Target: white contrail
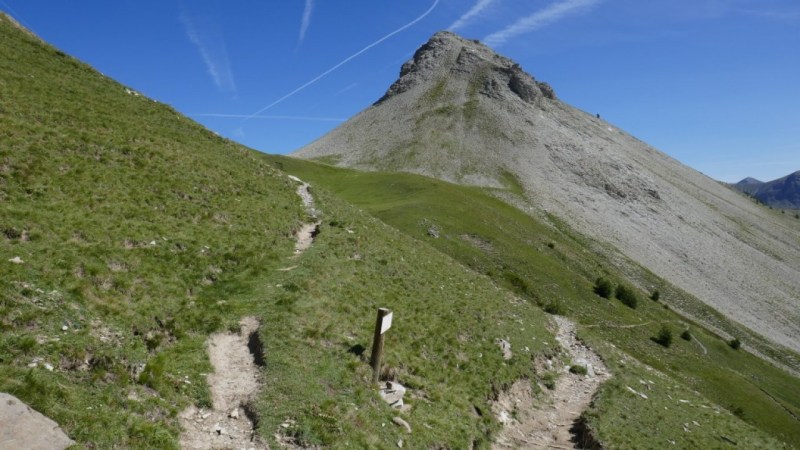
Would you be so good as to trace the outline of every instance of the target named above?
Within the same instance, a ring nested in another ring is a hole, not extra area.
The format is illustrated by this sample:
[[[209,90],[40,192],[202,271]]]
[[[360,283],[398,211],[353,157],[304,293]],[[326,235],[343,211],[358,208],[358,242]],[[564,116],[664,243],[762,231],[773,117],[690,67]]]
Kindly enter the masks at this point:
[[[186,12],[182,12],[179,17],[184,26],[188,38],[197,48],[207,68],[208,72],[217,88],[225,92],[229,92],[236,95],[237,89],[234,77],[223,38],[212,30],[210,31],[214,36],[208,36],[210,30],[201,30],[190,15]]]
[[[286,120],[318,121],[343,122],[347,120],[343,118],[319,117],[301,116],[270,115],[257,115],[235,114],[209,113],[199,113],[197,114],[190,114],[191,116],[198,117],[234,118],[257,119]]]
[[[493,3],[497,0],[478,0],[469,11],[464,14],[451,25],[448,28],[449,31],[453,31],[466,25],[482,12]]]
[[[314,7],[314,0],[306,0],[302,17],[300,30],[299,33],[299,43],[302,43],[305,37],[308,28],[310,24],[311,17]]]
[[[412,21],[401,27],[386,35],[355,53],[308,82],[250,115],[244,120],[248,120],[252,118],[282,102],[308,87],[317,82],[337,69],[365,52],[395,35],[414,25],[429,15],[434,10],[441,0],[435,0],[431,7],[421,15]]]
[[[600,3],[603,0],[562,0],[521,19],[509,26],[486,37],[483,41],[486,45],[494,47],[502,45],[510,39],[519,35],[530,32],[551,24],[572,13],[588,9]]]

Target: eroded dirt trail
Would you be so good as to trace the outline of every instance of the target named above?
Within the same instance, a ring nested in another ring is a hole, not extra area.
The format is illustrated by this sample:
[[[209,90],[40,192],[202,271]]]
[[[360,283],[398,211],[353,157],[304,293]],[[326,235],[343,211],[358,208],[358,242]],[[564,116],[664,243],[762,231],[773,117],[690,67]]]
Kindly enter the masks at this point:
[[[314,206],[314,202],[313,197],[310,192],[310,185],[295,176],[289,175],[289,178],[301,184],[297,189],[297,193],[300,197],[310,217],[314,219],[314,223],[305,223],[296,234],[297,239],[294,252],[296,256],[301,254],[310,247],[319,231],[319,226],[320,222],[317,219],[317,211]]]
[[[181,413],[179,417],[183,431],[180,441],[181,448],[194,450],[225,449],[230,448],[260,450],[270,448],[257,436],[251,404],[261,384],[259,366],[264,364],[261,345],[257,334],[260,322],[254,317],[243,317],[240,322],[240,333],[216,333],[210,336],[206,343],[209,359],[214,369],[213,373],[207,375],[207,381],[212,398],[213,407],[209,409],[199,409],[192,405]],[[310,247],[319,229],[319,224],[313,198],[309,190],[309,184],[293,176],[288,177],[300,184],[297,191],[309,216],[316,222],[304,224],[296,234],[294,257],[298,256]],[[278,270],[290,270],[295,267],[291,267]]]
[[[560,316],[554,316],[559,328],[556,339],[568,353],[573,365],[586,366],[587,375],[578,375],[569,372],[570,364],[558,369],[561,373],[557,379],[553,390],[542,388],[543,392],[534,397],[530,380],[519,380],[507,391],[501,394],[493,407],[493,413],[505,425],[493,444],[492,449],[524,448],[533,449],[569,449],[582,447],[572,442],[573,436],[570,430],[574,427],[582,412],[588,408],[601,383],[611,377],[601,357],[577,339],[574,323]]]
[[[192,405],[180,414],[180,420],[184,430],[179,444],[185,449],[268,449],[258,438],[249,414],[250,404],[259,387],[259,371],[257,363],[261,361],[261,349],[257,339],[258,321],[253,317],[245,317],[240,322],[241,329],[239,333],[217,333],[210,336],[207,341],[207,350],[214,372],[206,376],[211,393],[213,405],[212,409],[199,409]]]

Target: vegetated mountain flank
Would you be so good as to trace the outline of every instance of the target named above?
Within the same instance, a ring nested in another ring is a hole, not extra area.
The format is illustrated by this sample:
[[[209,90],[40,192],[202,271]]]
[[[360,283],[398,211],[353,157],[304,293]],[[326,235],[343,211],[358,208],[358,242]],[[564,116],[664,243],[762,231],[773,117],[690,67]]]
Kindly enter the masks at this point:
[[[556,346],[543,314],[453,260],[322,191],[313,193],[317,211],[306,211],[293,180],[271,166],[263,154],[223,139],[164,105],[131,90],[34,37],[0,14],[0,315],[0,388],[58,423],[79,446],[87,448],[177,449],[180,426],[177,413],[190,405],[202,408],[216,407],[206,375],[214,371],[204,347],[210,334],[249,335],[239,320],[253,315],[262,327],[246,339],[253,353],[268,360],[259,370],[267,381],[248,405],[247,414],[257,416],[258,433],[277,447],[276,432],[299,446],[350,446],[354,448],[389,448],[402,438],[413,448],[465,448],[487,442],[500,425],[487,414],[490,398],[500,387],[532,375],[530,359]],[[384,371],[407,382],[413,412],[414,437],[391,424],[398,412],[379,400],[363,350],[370,345],[377,306],[391,307],[397,318],[391,333],[406,337],[388,342]],[[321,221],[313,247],[294,253],[297,229],[314,215]],[[506,361],[494,340],[501,336],[513,345],[518,357]],[[223,435],[223,429],[206,422],[200,430]],[[213,420],[204,413],[192,420]]]
[[[759,207],[736,193],[594,116],[562,103],[549,86],[524,73],[519,66],[476,41],[470,41],[448,32],[439,32],[417,50],[413,58],[402,66],[401,76],[380,100],[322,138],[295,152],[294,156],[365,170],[413,172],[454,182],[506,190],[497,193],[527,212],[541,218],[555,217],[601,245],[609,244],[648,269],[701,299],[717,310],[774,341],[798,352],[800,345],[800,227]]]
[[[796,172],[769,182],[764,182],[748,177],[731,186],[736,189],[750,195],[766,205],[776,208],[796,209],[800,209],[800,170]]]

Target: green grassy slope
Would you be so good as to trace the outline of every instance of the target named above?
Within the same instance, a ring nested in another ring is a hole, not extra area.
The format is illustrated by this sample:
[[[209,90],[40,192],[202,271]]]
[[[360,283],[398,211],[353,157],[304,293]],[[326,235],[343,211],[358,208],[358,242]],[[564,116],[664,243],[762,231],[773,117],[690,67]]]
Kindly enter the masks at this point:
[[[209,333],[234,327],[240,316],[251,313],[259,317],[267,361],[264,390],[258,402],[260,432],[269,440],[288,416],[298,425],[287,430],[299,443],[363,447],[393,447],[400,436],[412,447],[466,448],[474,442],[484,445],[498,425],[489,413],[488,399],[516,379],[533,376],[532,357],[555,344],[545,328],[546,316],[449,258],[320,191],[317,200],[325,218],[316,244],[299,259],[291,259],[294,229],[306,218],[293,184],[261,155],[219,138],[166,106],[128,92],[124,87],[23,32],[4,18],[0,19],[0,245],[0,386],[58,422],[82,448],[175,448],[180,430],[176,415],[191,402],[206,407],[210,402],[204,375],[211,370],[203,347]],[[409,387],[407,419],[415,429],[412,437],[390,422],[397,413],[379,399],[365,360],[377,305],[391,307],[397,316],[386,343],[386,372]],[[518,351],[513,359],[504,362],[494,339],[507,338]],[[19,256],[22,265],[6,261]]]
[[[627,263],[612,263],[600,253],[590,250],[596,246],[571,232],[563,223],[548,227],[479,189],[454,185],[410,174],[361,173],[279,156],[271,156],[276,166],[332,191],[407,234],[438,249],[546,309],[561,312],[581,322],[581,336],[594,343],[619,374],[607,386],[588,417],[590,425],[596,427],[604,442],[613,447],[661,448],[663,443],[672,439],[685,448],[712,448],[726,445],[720,434],[741,443],[742,433],[753,438],[752,447],[769,447],[764,438],[732,415],[734,411],[748,423],[795,447],[800,446],[800,381],[744,351],[734,351],[719,337],[668,309],[670,304],[700,311],[724,323],[725,319],[651,274]],[[638,291],[639,306],[634,310],[615,300],[602,299],[591,291],[597,276],[608,277],[613,283],[646,286],[649,292]],[[696,409],[683,408],[677,392],[694,397],[698,391],[706,404],[711,402],[724,408],[714,415],[714,428],[706,433],[686,433],[682,423],[709,423],[696,418]],[[639,384],[638,379],[647,376],[647,366],[669,375],[666,384],[676,392],[654,395],[646,402],[625,390],[624,382]],[[665,325],[675,334],[671,348],[664,348],[652,340]],[[656,434],[641,435],[638,424],[652,424]],[[648,299],[651,289],[658,289],[662,295],[659,303]],[[636,364],[614,364],[622,357],[635,357]],[[690,328],[693,341],[681,340],[678,335]],[[439,239],[429,236],[430,229],[438,229]]]
[[[304,217],[292,183],[254,152],[220,138],[162,104],[126,92],[126,88],[16,28],[4,15],[0,17],[0,274],[0,391],[10,392],[60,423],[72,438],[85,446],[160,448],[174,447],[178,430],[175,415],[187,402],[210,403],[201,373],[210,371],[203,346],[207,334],[237,320],[242,312],[253,308],[252,282],[293,250],[292,232]],[[19,256],[22,265],[7,261]]]
[[[258,403],[262,433],[269,436],[289,417],[298,424],[285,430],[301,444],[359,448],[390,448],[401,438],[409,448],[485,448],[498,425],[490,413],[489,399],[519,378],[534,378],[533,358],[556,347],[551,334],[546,331],[546,315],[506,290],[494,286],[487,277],[477,276],[455,261],[405,235],[319,189],[314,189],[318,207],[323,211],[320,233],[311,248],[298,259],[286,261],[287,271],[280,271],[264,288],[263,316],[268,322],[261,328],[267,359],[265,378],[269,380]],[[384,372],[409,388],[404,401],[413,408],[402,416],[414,428],[411,436],[391,421],[398,413],[377,397],[368,362],[376,311],[381,306],[394,310],[393,326],[386,334]],[[515,356],[505,361],[495,339],[509,340]]]

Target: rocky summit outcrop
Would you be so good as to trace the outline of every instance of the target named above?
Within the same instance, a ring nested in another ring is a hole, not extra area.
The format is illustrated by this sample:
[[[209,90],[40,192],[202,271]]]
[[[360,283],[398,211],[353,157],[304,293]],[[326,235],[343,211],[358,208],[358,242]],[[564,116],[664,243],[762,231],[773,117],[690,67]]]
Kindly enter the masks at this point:
[[[800,228],[792,217],[775,215],[729,188],[684,165],[592,114],[588,114],[560,101],[550,86],[534,79],[518,65],[481,44],[444,31],[433,36],[402,67],[400,76],[381,99],[325,136],[294,153],[298,158],[323,158],[324,162],[364,170],[412,172],[462,184],[504,189],[500,195],[526,212],[548,222],[554,216],[604,248],[619,252],[736,321],[780,344],[800,352]],[[694,317],[713,327],[711,316]]]
[[[436,34],[425,44],[416,51],[412,59],[403,64],[399,79],[391,85],[387,92],[376,104],[381,103],[416,86],[422,86],[438,77],[461,78],[470,83],[475,83],[474,77],[479,76],[480,93],[495,99],[503,99],[507,94],[512,94],[529,103],[535,103],[542,98],[555,99],[555,93],[548,84],[536,81],[517,64],[505,57],[499,55],[478,41],[468,41],[450,32],[443,31]]]

